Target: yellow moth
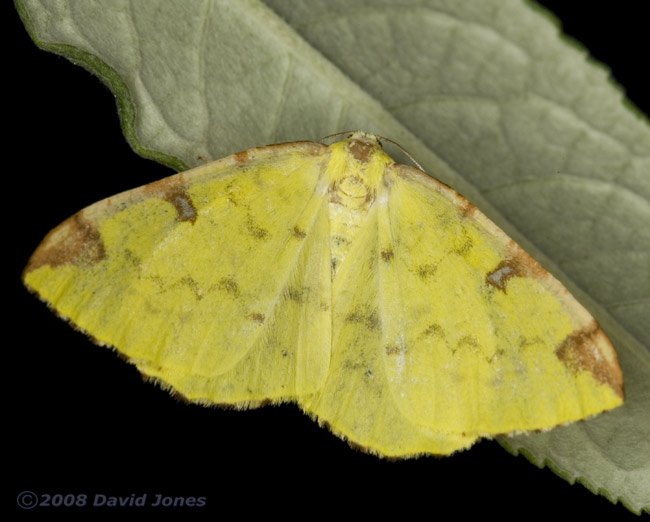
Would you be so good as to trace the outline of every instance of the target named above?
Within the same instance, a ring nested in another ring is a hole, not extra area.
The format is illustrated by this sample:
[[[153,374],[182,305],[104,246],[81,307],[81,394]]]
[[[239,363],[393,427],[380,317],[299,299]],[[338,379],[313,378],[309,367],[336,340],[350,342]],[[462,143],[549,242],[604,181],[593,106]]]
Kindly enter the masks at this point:
[[[114,347],[147,376],[194,402],[245,408],[290,401],[349,442],[383,456],[445,455],[497,434],[546,429],[615,408],[623,403],[623,380],[616,353],[596,322],[565,288],[462,196],[418,169],[397,164],[383,152],[375,136],[360,132],[329,146],[308,142],[287,143],[245,151],[99,202],[77,213],[50,232],[31,258],[24,274],[24,283],[57,312],[101,344]]]

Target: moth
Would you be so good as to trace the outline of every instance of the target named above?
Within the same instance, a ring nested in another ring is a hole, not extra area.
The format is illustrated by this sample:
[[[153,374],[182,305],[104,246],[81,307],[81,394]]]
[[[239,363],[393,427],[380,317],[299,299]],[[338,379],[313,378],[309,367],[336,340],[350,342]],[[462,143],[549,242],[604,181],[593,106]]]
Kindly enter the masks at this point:
[[[329,146],[310,142],[287,143],[248,150],[95,203],[52,229],[32,256],[24,273],[24,283],[53,309],[100,344],[116,348],[145,375],[193,402],[251,408],[270,403],[295,402],[309,415],[355,445],[382,456],[447,455],[497,434],[548,429],[614,408],[624,403],[623,379],[614,348],[596,322],[565,288],[464,197],[419,169],[394,163],[371,133],[358,132]]]

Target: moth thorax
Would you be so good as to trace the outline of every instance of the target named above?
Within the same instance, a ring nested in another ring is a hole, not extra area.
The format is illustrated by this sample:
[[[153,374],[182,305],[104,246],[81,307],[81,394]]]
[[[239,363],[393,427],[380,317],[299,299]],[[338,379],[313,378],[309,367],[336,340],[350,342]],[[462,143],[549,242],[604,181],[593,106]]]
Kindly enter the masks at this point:
[[[375,190],[369,187],[360,176],[352,175],[336,180],[330,187],[329,215],[330,225],[330,240],[333,280],[343,264],[356,241],[360,231],[364,229],[365,222],[375,199]]]
[[[361,177],[354,175],[350,175],[334,182],[330,187],[330,202],[347,208],[353,210],[363,210],[368,208],[374,200],[375,195],[375,191],[368,186]]]

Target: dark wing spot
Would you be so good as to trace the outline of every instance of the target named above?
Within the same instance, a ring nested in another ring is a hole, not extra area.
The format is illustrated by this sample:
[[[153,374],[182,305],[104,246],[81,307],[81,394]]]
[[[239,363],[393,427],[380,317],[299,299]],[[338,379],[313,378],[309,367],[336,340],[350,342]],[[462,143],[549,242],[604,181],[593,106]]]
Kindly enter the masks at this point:
[[[422,265],[417,268],[417,273],[420,278],[425,279],[434,275],[437,269],[437,266],[432,264],[428,264],[426,265]]]
[[[376,311],[373,311],[367,314],[362,313],[358,311],[356,311],[347,315],[345,319],[347,323],[348,322],[360,324],[364,325],[371,330],[375,330],[380,328],[380,322],[379,317]]]
[[[433,324],[429,325],[425,331],[423,333],[424,336],[434,336],[445,337],[445,333],[441,326],[437,324]]]
[[[383,249],[381,252],[381,256],[383,261],[388,263],[389,262],[393,259],[394,255],[392,248],[388,247],[390,248]]]
[[[345,321],[346,319],[346,322],[358,323],[362,323],[364,322],[364,318],[361,314],[357,312],[354,312],[347,315]]]
[[[459,255],[464,255],[468,253],[471,249],[473,246],[471,239],[467,239],[463,245],[455,250],[455,253]]]
[[[249,320],[250,319],[261,324],[265,322],[265,318],[264,314],[258,313],[253,313],[248,316]]]
[[[148,276],[143,279],[148,280],[155,284],[158,288],[159,293],[160,292],[164,292],[165,290],[165,283],[161,277],[159,276]]]
[[[247,227],[250,234],[257,239],[263,240],[267,238],[269,235],[268,231],[258,226],[250,215],[247,222]]]
[[[621,370],[616,365],[609,361],[601,354],[596,341],[600,337],[608,339],[594,320],[591,326],[574,332],[566,338],[555,351],[557,357],[570,370],[575,373],[579,371],[589,371],[597,381],[609,385],[622,399],[624,395]]]
[[[240,296],[239,295],[239,290],[237,282],[231,278],[222,278],[219,282],[217,286],[218,288],[227,292],[231,294],[236,297]]]
[[[527,338],[523,336],[520,336],[519,341],[519,350],[523,350],[531,346],[538,345],[542,343],[543,343],[543,341],[541,337],[537,336],[531,339],[532,338]]]
[[[306,236],[306,232],[297,226],[295,226],[292,230],[292,234],[294,238],[300,239],[304,239]]]
[[[476,347],[478,346],[478,342],[475,337],[468,335],[461,338],[458,343],[459,346],[467,346]]]
[[[331,237],[331,242],[335,247],[339,247],[343,245],[347,245],[351,242],[349,238],[341,235],[336,235]]]
[[[128,262],[138,269],[140,268],[142,263],[141,258],[136,255],[129,249],[125,249],[124,252],[124,256],[127,262]]]
[[[377,313],[373,311],[373,312],[366,317],[366,319],[365,323],[368,328],[375,330],[375,329],[379,329],[380,325],[380,323],[379,318]]]
[[[188,221],[192,223],[196,222],[196,210],[190,197],[186,191],[186,187],[183,181],[183,173],[146,185],[142,189],[144,195],[161,199],[170,203],[175,207],[178,221]]]
[[[227,184],[224,192],[227,199],[232,205],[236,207],[240,205],[240,203],[237,199],[235,194],[236,190],[236,186],[234,182],[231,182]]]
[[[293,301],[297,303],[303,303],[305,299],[305,289],[298,289],[294,287],[286,287],[285,294],[288,299]]]
[[[32,256],[26,268],[25,273],[32,271],[44,265],[55,267],[70,263],[80,265],[92,265],[104,259],[106,254],[99,230],[90,222],[85,219],[82,211],[68,219],[49,233]]]
[[[177,221],[188,221],[193,224],[196,220],[196,210],[189,196],[183,188],[183,187],[179,185],[171,186],[165,194],[164,199],[171,203],[175,208],[177,212]]]
[[[497,349],[491,356],[487,357],[486,356],[486,361],[488,364],[492,364],[497,359],[505,354],[505,350],[503,349]]]
[[[518,265],[511,259],[506,259],[508,260],[501,261],[495,269],[487,274],[485,279],[487,284],[497,288],[505,293],[506,291],[506,285],[509,279],[513,277],[523,275]]]
[[[457,353],[455,352],[459,350],[463,350],[468,348],[472,351],[476,351],[478,344],[477,339],[472,336],[467,335],[462,337],[458,342],[456,348],[452,348],[452,353]]]
[[[179,284],[185,285],[189,287],[194,293],[197,300],[201,300],[203,296],[199,285],[196,280],[188,276],[183,278],[179,282]]]
[[[396,344],[387,344],[385,347],[385,352],[387,356],[394,355],[398,355],[406,351],[404,347],[399,346]]]

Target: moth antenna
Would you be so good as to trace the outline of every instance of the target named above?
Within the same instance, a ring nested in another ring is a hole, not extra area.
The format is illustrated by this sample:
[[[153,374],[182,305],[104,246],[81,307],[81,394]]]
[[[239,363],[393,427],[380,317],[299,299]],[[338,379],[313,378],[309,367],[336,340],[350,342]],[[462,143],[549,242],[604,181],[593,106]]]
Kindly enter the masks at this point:
[[[424,169],[414,157],[398,143],[388,138],[378,135],[373,135],[379,140],[377,141],[383,140],[389,142],[394,145],[398,148],[416,165],[418,169],[424,172]],[[343,131],[334,133],[324,137],[319,140],[319,143],[323,143],[331,138],[343,135],[352,135],[355,131]]]
[[[324,137],[319,140],[319,143],[323,143],[327,140],[334,137],[344,135],[350,135],[355,134],[353,133],[357,131],[343,131],[335,133],[334,133]]]
[[[425,172],[424,168],[417,162],[413,156],[398,143],[388,138],[381,136],[377,135],[376,137],[380,140],[384,140],[394,145],[402,151],[421,171]]]

